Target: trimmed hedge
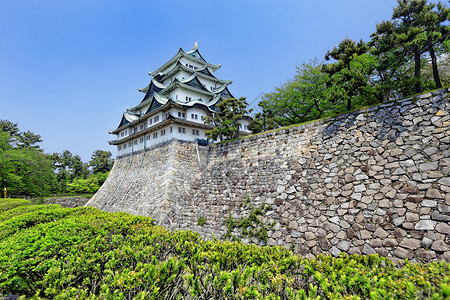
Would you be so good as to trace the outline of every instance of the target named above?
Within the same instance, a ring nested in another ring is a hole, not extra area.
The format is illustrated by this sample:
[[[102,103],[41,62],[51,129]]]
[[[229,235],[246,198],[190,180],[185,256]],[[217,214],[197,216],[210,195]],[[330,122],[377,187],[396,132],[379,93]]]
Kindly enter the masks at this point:
[[[388,259],[376,256],[342,255],[338,258],[319,256],[311,260],[300,257],[281,247],[262,247],[235,242],[205,241],[196,233],[188,231],[170,231],[155,225],[153,219],[121,213],[108,213],[92,208],[61,208],[55,205],[21,206],[9,205],[1,199],[0,208],[11,207],[0,211],[0,294],[11,293],[48,299],[260,299],[448,299],[450,295],[450,265],[445,263],[411,264],[406,260],[402,268],[396,269]]]

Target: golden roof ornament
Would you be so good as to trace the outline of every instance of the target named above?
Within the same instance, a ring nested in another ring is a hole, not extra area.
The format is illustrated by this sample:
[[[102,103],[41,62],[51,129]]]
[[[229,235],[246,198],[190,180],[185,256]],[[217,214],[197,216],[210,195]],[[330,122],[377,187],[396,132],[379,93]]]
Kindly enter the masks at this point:
[[[194,45],[193,49],[197,49],[198,47],[198,45],[197,40],[194,44]]]

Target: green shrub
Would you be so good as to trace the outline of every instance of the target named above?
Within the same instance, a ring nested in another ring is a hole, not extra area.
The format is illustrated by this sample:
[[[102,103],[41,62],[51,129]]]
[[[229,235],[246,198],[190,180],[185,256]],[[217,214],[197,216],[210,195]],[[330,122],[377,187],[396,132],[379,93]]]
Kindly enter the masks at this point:
[[[0,199],[0,213],[7,211],[16,207],[28,205],[31,205],[31,201],[22,199]]]
[[[199,226],[203,226],[207,223],[207,219],[206,217],[200,216],[199,218],[198,216],[197,223]]]
[[[35,298],[52,299],[175,299],[351,299],[447,299],[450,295],[450,265],[445,263],[411,264],[406,260],[403,268],[395,268],[389,260],[376,256],[342,255],[337,258],[319,255],[315,259],[307,260],[281,247],[262,247],[255,245],[245,245],[239,242],[210,240],[206,241],[191,231],[170,231],[155,225],[153,219],[120,213],[109,213],[90,208],[64,209],[57,206],[43,205],[42,206],[13,208],[8,211],[3,210],[0,215],[0,294],[13,293]]]

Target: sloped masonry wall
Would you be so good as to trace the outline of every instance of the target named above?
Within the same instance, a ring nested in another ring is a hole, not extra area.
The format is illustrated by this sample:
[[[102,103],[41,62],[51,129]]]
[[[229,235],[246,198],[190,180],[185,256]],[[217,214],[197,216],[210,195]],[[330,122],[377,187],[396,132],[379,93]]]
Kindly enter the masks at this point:
[[[172,220],[187,207],[186,201],[193,179],[199,176],[200,158],[205,162],[206,152],[206,147],[200,147],[193,143],[172,140],[151,148],[145,152],[118,159],[115,163],[108,178],[99,190],[85,206],[92,206],[109,212],[126,212],[137,215],[149,216],[156,219],[158,224],[173,228]]]
[[[108,180],[96,196],[87,204],[111,211],[117,210],[152,216],[172,229],[188,229],[200,232],[205,238],[220,237],[227,231],[223,221],[230,214],[237,219],[244,217],[250,212],[240,203],[247,197],[256,207],[265,204],[271,207],[262,218],[262,223],[275,225],[268,233],[267,244],[284,246],[304,255],[327,253],[338,256],[340,252],[371,254],[375,253],[395,259],[407,258],[424,262],[436,259],[450,261],[450,115],[449,90],[442,90],[414,98],[381,105],[334,118],[205,148],[193,144],[174,141],[146,153],[118,160]],[[126,185],[117,182],[131,182],[132,174],[138,178],[120,202],[111,199],[112,186],[121,192]],[[201,217],[206,219],[206,224],[199,226],[196,221]],[[139,174],[139,159],[143,155],[144,164]]]

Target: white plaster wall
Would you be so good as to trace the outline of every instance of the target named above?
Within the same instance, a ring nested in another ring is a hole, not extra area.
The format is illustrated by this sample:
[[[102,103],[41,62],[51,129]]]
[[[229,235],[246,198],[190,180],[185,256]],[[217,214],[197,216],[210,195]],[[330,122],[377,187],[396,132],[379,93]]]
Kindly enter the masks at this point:
[[[203,68],[204,66],[204,64],[197,63],[197,62],[192,60],[187,57],[182,57],[180,60],[181,64],[182,63],[185,67],[187,62],[188,65],[191,65],[198,68],[199,69]]]
[[[241,125],[242,123],[240,130],[241,131],[246,132],[250,132],[252,131],[248,129],[248,127],[250,123],[248,120],[244,119],[242,119],[241,121],[240,119]]]
[[[204,122],[202,119],[202,118],[207,116],[206,111],[196,107],[194,107],[187,110],[187,112],[186,119],[190,121],[203,124]],[[196,114],[198,117],[198,119],[192,118],[192,114]]]
[[[217,89],[223,85],[221,84],[216,81],[211,80],[204,78],[200,76],[198,76],[198,78],[208,91],[212,91],[210,87],[213,87],[213,91],[215,89]]]
[[[176,95],[178,95],[178,101],[182,102],[186,102],[186,96],[191,97],[191,100],[200,99],[200,98],[205,101],[210,98],[206,95],[202,94],[183,89],[178,87],[169,93],[171,98],[177,100]]]

